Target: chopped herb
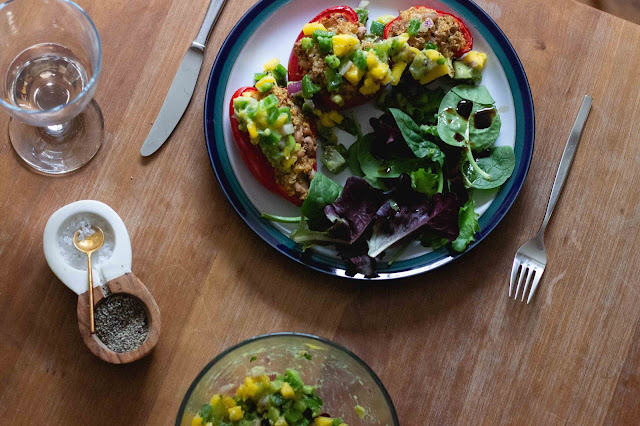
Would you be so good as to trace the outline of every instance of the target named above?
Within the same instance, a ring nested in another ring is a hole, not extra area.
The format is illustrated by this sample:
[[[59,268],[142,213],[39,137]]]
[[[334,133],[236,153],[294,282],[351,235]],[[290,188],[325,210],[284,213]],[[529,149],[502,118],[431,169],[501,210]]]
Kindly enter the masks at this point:
[[[257,357],[256,356],[252,356],[250,359],[250,362],[252,362],[256,361]]]
[[[420,20],[416,18],[412,18],[409,23],[407,30],[407,32],[410,36],[414,36],[418,34],[421,26],[422,24]]]

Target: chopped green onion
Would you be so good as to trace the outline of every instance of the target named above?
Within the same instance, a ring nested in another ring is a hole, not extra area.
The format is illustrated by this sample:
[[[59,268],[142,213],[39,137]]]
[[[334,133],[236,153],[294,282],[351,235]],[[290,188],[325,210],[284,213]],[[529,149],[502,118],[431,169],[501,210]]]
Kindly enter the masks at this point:
[[[414,36],[418,34],[420,30],[422,23],[419,19],[415,18],[412,18],[409,23],[407,30],[407,32],[410,36]]]
[[[385,24],[382,23],[378,21],[372,21],[371,24],[370,28],[370,32],[375,35],[381,37],[383,37],[384,34]]]
[[[365,24],[368,19],[369,12],[367,9],[361,8],[356,8],[355,10],[358,17],[360,23]]]
[[[337,69],[340,65],[340,59],[335,55],[328,55],[330,56],[326,56],[325,59],[326,63],[328,64],[330,68]]]
[[[254,78],[255,82],[257,82],[266,76],[267,76],[267,73],[265,72],[261,72],[263,73],[254,73]]]
[[[328,37],[330,38],[337,34],[334,33],[334,32],[323,30],[315,30],[312,35],[312,38],[317,41],[318,41],[319,38],[324,37]]]
[[[353,55],[352,61],[356,66],[357,67],[362,70],[365,71],[367,70],[367,64],[366,55],[364,51],[360,50],[356,50]]]
[[[286,86],[287,69],[281,64],[278,64],[274,70],[273,71],[274,78],[275,78],[279,86]]]
[[[341,87],[342,83],[342,76],[333,69],[326,69],[325,72],[325,76],[327,80],[327,88],[329,92],[336,92]]]
[[[444,65],[446,63],[446,59],[444,57],[437,59],[437,64],[440,65]]]
[[[272,90],[274,86],[274,84],[270,82],[269,82],[262,84],[258,89],[258,90],[260,93],[264,93],[268,92]]]
[[[314,94],[319,92],[322,88],[318,85],[313,83],[310,78],[308,74],[303,77],[303,78],[301,82],[302,89],[302,93],[304,98],[311,98]]]
[[[277,107],[279,102],[277,97],[273,94],[272,94],[262,99],[259,103],[259,107],[264,110],[268,111],[272,109],[273,108]],[[267,83],[270,84],[272,83]]]
[[[332,37],[328,37],[322,36],[318,38],[318,45],[320,53],[324,54],[328,54],[332,52],[333,50],[333,44]],[[316,30],[317,33],[320,30]]]
[[[434,42],[430,41],[428,42],[427,42],[424,49],[427,50],[437,50],[437,46]]]
[[[313,39],[309,37],[304,37],[300,40],[301,42],[301,46],[303,50],[309,50],[312,46],[313,48]]]

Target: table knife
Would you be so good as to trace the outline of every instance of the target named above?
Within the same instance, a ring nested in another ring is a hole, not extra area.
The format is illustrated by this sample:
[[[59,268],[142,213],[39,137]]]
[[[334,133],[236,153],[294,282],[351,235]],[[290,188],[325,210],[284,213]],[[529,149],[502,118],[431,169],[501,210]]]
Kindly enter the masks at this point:
[[[148,156],[156,152],[169,137],[182,117],[191,100],[202,64],[207,41],[213,26],[227,0],[211,0],[211,1],[201,27],[196,37],[187,51],[174,78],[160,111],[141,149],[141,156]]]

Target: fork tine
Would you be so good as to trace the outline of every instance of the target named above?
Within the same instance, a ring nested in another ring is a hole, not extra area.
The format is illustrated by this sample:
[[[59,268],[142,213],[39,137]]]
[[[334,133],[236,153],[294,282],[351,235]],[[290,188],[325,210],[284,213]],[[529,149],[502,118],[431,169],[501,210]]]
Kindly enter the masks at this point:
[[[533,281],[529,295],[527,301],[527,305],[531,301],[536,291],[542,276],[544,269],[538,269],[537,268],[535,277]]]
[[[527,275],[529,271],[528,267],[524,265],[522,265],[520,274],[515,293],[514,298],[515,299],[517,300],[518,293],[521,286],[523,280]]]
[[[532,278],[536,275],[536,270],[533,266],[529,268],[529,273],[525,281],[522,294],[521,301],[524,301],[528,288]]]
[[[521,266],[521,263],[516,259],[515,258],[513,264],[512,268],[510,281],[509,286],[509,299],[512,295],[512,292],[516,279],[518,275],[518,272]]]

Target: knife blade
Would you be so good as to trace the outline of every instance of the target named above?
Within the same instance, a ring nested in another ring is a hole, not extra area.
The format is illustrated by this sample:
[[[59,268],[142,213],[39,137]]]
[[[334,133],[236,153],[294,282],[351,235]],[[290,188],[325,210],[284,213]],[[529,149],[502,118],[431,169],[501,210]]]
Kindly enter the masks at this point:
[[[201,68],[207,41],[213,27],[224,5],[227,0],[212,0],[209,6],[201,27],[196,37],[187,51],[181,63],[158,115],[140,151],[142,156],[148,156],[156,152],[169,137],[182,117],[189,104],[193,94]]]

